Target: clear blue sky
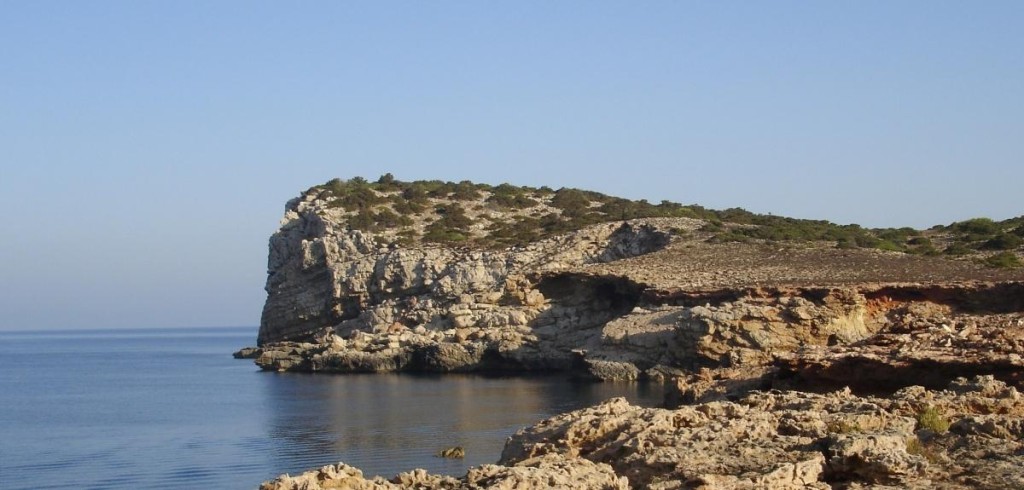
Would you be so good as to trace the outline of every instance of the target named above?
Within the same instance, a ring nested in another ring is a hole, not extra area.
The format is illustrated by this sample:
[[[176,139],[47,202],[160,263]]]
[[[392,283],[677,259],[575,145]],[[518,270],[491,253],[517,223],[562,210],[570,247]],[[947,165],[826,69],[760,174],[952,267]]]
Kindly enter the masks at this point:
[[[404,181],[425,178],[588,188],[631,198],[661,199],[871,226],[928,226],[981,215],[1001,219],[1024,214],[1024,1],[691,2],[607,2],[69,1],[4,1],[0,12],[0,199],[8,224],[0,244],[0,329],[257,325],[263,300],[267,242],[289,197],[333,177],[395,175]]]

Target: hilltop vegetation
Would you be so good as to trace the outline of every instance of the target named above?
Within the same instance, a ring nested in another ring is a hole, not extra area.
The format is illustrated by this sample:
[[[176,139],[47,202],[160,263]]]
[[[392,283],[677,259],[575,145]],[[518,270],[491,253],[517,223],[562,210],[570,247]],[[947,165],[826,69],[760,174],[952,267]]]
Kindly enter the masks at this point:
[[[1015,267],[1021,264],[1015,253],[1024,244],[1024,216],[1002,221],[980,218],[919,230],[904,228],[868,229],[855,224],[839,225],[827,221],[799,219],[754,213],[741,208],[714,210],[693,204],[686,205],[664,200],[657,204],[642,200],[631,200],[579,189],[478,184],[469,181],[447,182],[438,180],[403,182],[386,173],[374,182],[357,176],[348,180],[334,179],[306,191],[329,203],[327,207],[343,214],[349,228],[386,234],[397,245],[408,245],[419,241],[491,248],[522,246],[536,240],[603,222],[643,218],[692,218],[706,221],[698,232],[711,242],[832,242],[837,248],[869,248],[923,255],[984,256],[987,263],[995,267]]]

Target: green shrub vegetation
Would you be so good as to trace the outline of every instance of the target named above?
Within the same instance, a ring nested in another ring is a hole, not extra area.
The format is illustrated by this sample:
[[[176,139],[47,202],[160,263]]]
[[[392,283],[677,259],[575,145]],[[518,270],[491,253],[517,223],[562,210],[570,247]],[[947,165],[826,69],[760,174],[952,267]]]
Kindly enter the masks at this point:
[[[987,265],[996,268],[1021,268],[1024,264],[1014,252],[1004,251],[988,257],[982,261]]]
[[[969,239],[979,239],[983,237],[991,236],[1000,230],[999,225],[991,219],[987,218],[974,218],[965,221],[953,223],[948,227],[950,230],[960,234]]]
[[[1002,232],[987,240],[981,244],[980,248],[986,250],[1014,250],[1020,247],[1024,240],[1015,234],[1005,233]]]
[[[467,217],[463,208],[458,204],[450,204],[452,205],[437,206],[435,210],[441,217],[426,227],[423,239],[428,242],[446,243],[461,242],[467,241],[470,235],[469,230],[473,223],[471,219]]]
[[[342,207],[348,209],[367,209],[383,202],[384,200],[377,192],[370,188],[369,184],[363,179],[354,179],[346,182],[339,179],[333,179],[326,184],[326,191],[335,198],[329,202],[329,206],[334,207]]]
[[[746,234],[735,231],[726,231],[714,235],[710,240],[712,243],[726,243],[730,242],[743,243],[750,242],[752,239]]]
[[[948,419],[943,415],[933,406],[927,406],[917,413],[917,429],[928,429],[940,434],[945,432],[949,429],[950,423]]]
[[[540,203],[522,193],[508,194],[510,193],[493,193],[486,201],[501,208],[516,209],[524,209],[539,205]]]
[[[947,249],[944,253],[952,255],[965,255],[965,248],[985,250],[1011,250],[1019,248],[1024,242],[1024,216],[998,221],[987,218],[975,218],[963,221],[951,223],[950,225],[933,227],[933,231],[940,231],[952,235],[953,239],[951,246],[956,246],[955,250],[951,252]]]
[[[517,186],[505,183],[493,186],[464,180],[456,183],[437,180],[405,182],[385,173],[373,182],[357,177],[348,180],[334,179],[310,189],[328,202],[328,206],[351,212],[346,222],[351,228],[371,230],[394,229],[402,232],[405,243],[417,236],[403,231],[416,221],[429,222],[421,240],[441,243],[468,242],[489,247],[523,245],[534,240],[603,222],[643,218],[671,217],[694,218],[707,221],[696,234],[714,242],[786,241],[791,242],[833,242],[838,249],[869,248],[923,255],[959,256],[977,254],[976,250],[1013,251],[1024,245],[1024,216],[1002,221],[978,218],[932,227],[926,234],[911,228],[868,229],[855,224],[841,225],[821,220],[800,219],[754,213],[742,208],[711,210],[695,204],[688,205],[667,201],[653,204],[645,200],[631,200],[579,189]],[[985,261],[993,267],[1017,267],[1020,260],[1012,254],[995,254]],[[472,221],[458,203],[463,203],[488,222],[472,233]],[[499,213],[500,218],[490,218],[488,211]]]
[[[453,199],[463,201],[474,201],[479,199],[483,196],[476,186],[476,185],[469,181],[462,181],[455,185],[450,197]]]
[[[551,205],[561,210],[563,215],[572,218],[585,215],[589,209],[591,201],[582,191],[575,189],[562,188],[555,192],[550,202]]]
[[[935,247],[933,242],[928,237],[918,236],[908,240],[906,252],[908,253],[920,255],[935,256],[940,254],[940,251]]]
[[[915,455],[923,457],[931,463],[937,463],[942,459],[935,450],[924,444],[917,436],[911,436],[906,441],[906,449],[909,454]]]
[[[960,242],[956,242],[951,244],[944,249],[942,253],[947,255],[954,256],[962,256],[967,255],[973,252],[973,250],[965,244]]]

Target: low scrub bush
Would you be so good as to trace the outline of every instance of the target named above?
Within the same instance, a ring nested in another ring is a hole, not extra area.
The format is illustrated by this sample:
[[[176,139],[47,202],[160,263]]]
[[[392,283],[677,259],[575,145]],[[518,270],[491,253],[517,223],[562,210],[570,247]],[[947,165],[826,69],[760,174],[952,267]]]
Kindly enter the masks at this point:
[[[917,422],[917,429],[928,429],[940,434],[948,431],[950,424],[949,420],[944,416],[933,406],[927,406],[918,413],[916,418]]]
[[[1004,251],[991,256],[982,261],[987,265],[996,268],[1021,268],[1024,264],[1014,253],[1008,251]]]
[[[926,445],[916,436],[911,436],[906,441],[906,447],[907,453],[914,455],[923,457],[932,464],[939,462],[941,458],[934,450]]]
[[[1024,241],[1023,239],[1015,234],[1001,233],[985,242],[979,247],[984,250],[1014,250],[1020,247]]]

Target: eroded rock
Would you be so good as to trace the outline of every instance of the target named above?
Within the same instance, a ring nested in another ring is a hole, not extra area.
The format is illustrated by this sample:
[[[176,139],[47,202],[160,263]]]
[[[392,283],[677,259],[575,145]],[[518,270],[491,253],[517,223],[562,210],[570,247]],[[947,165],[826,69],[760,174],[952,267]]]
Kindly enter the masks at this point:
[[[849,390],[818,394],[790,391],[757,391],[735,401],[716,401],[667,409],[637,407],[618,397],[592,407],[552,417],[511,436],[497,465],[476,466],[460,479],[432,476],[418,470],[388,480],[363,478],[357,470],[340,465],[266,483],[263,488],[580,488],[733,489],[928,488],[1014,488],[1024,481],[1024,398],[1013,388],[991,377],[957,380],[946,390],[937,391],[911,386],[887,398],[857,396]],[[920,415],[927,408],[952,421],[949,430],[941,433],[923,425]]]

